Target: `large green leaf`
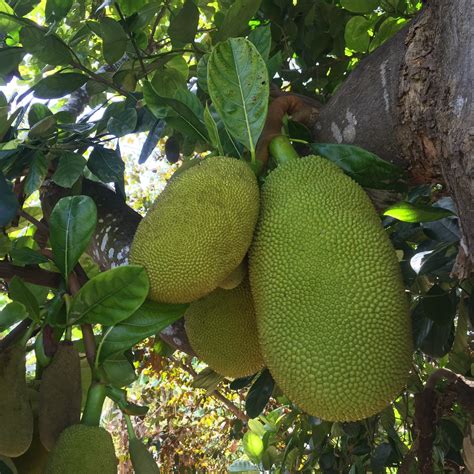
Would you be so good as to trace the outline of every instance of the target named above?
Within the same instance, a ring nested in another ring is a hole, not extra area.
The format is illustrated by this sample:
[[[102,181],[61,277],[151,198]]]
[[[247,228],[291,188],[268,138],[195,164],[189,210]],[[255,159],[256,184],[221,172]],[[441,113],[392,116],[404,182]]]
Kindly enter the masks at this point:
[[[175,47],[181,47],[189,43],[193,42],[196,34],[199,20],[199,11],[193,0],[186,0],[176,16],[175,16],[170,20],[170,24],[168,29],[168,33],[171,39],[172,43]]]
[[[24,190],[26,195],[28,196],[34,192],[39,189],[43,182],[46,177],[48,169],[49,164],[48,160],[45,155],[41,151],[37,151],[34,155],[30,163],[29,171],[25,181],[25,185]]]
[[[204,113],[204,120],[210,140],[210,142],[215,149],[219,154],[219,155],[223,156],[224,152],[220,138],[218,129],[215,121],[211,113],[207,104]]]
[[[50,239],[55,263],[65,278],[69,275],[80,257],[87,247],[95,229],[97,218],[97,210],[94,202],[89,196],[69,196],[59,200],[52,211],[50,219]]]
[[[105,183],[114,182],[122,182],[125,165],[117,151],[112,149],[101,147],[103,146],[96,146],[92,152],[88,161],[87,166],[92,173]]]
[[[0,34],[4,35],[9,33],[18,29],[18,25],[16,22],[9,20],[7,16],[0,15]],[[0,0],[0,12],[11,15],[15,14],[13,10],[5,0]]]
[[[359,184],[365,187],[379,189],[393,189],[398,190],[404,187],[402,181],[404,174],[402,169],[388,162],[383,160],[376,155],[364,149],[353,145],[323,144],[314,143],[309,145],[313,153],[324,157],[338,165],[352,178]]]
[[[123,57],[127,44],[127,36],[120,23],[109,17],[103,17],[100,23],[101,35],[103,42],[103,54],[104,58],[108,64],[113,64]]]
[[[53,65],[65,65],[72,62],[72,56],[69,49],[59,37],[51,33],[47,34],[45,30],[35,26],[26,26],[21,29],[20,34],[20,40],[25,50],[41,61]]]
[[[130,348],[135,344],[148,337],[155,335],[183,316],[188,305],[176,305],[162,304],[147,300],[143,304],[136,312],[127,319],[117,325],[109,332],[105,335],[100,355],[100,360],[104,360],[114,354],[122,352]]]
[[[249,41],[253,43],[264,60],[267,61],[270,53],[272,40],[271,35],[271,29],[270,25],[265,25],[252,30],[248,37]]]
[[[212,52],[208,65],[208,88],[213,104],[232,136],[254,153],[255,147],[264,125],[267,113],[269,96],[269,85],[267,68],[264,61],[253,44],[244,38],[232,38],[216,46]]]
[[[112,326],[126,319],[140,307],[148,294],[149,284],[148,278],[143,267],[136,265],[127,265],[109,270],[98,275],[87,282],[74,297],[69,314],[70,322],[76,322],[98,324]]]
[[[8,224],[16,215],[19,204],[16,196],[12,189],[11,185],[7,182],[2,172],[0,170],[0,226],[4,226]]]
[[[220,25],[219,30],[216,36],[216,41],[221,41],[231,37],[237,36],[245,30],[248,26],[249,21],[251,20],[258,10],[263,0],[235,0],[229,4],[230,6],[225,15],[224,19]]]
[[[63,152],[59,159],[58,165],[51,179],[58,185],[70,189],[77,180],[81,176],[86,164],[86,161],[84,157],[76,153],[70,152]]]
[[[35,85],[33,89],[35,97],[46,99],[59,98],[74,92],[88,81],[88,76],[78,73],[57,73],[41,80]]]
[[[268,369],[265,369],[253,384],[248,393],[245,404],[246,412],[250,418],[255,418],[260,415],[268,402],[274,387],[274,381]]]
[[[25,50],[23,48],[15,47],[9,47],[0,49],[0,75],[5,75],[11,72],[17,68],[19,64],[22,60],[25,54]]]
[[[429,206],[410,203],[403,201],[392,206],[384,212],[384,215],[392,217],[404,222],[426,222],[435,221],[450,216],[454,215],[452,211],[438,207]]]
[[[59,21],[63,19],[67,15],[73,4],[75,0],[47,0],[45,11],[46,18],[48,22]]]
[[[14,324],[24,319],[28,314],[24,306],[21,302],[17,301],[13,301],[6,305],[0,312],[0,332],[4,331]]]
[[[26,310],[30,318],[35,321],[39,321],[40,317],[40,310],[38,300],[32,292],[24,282],[18,277],[16,276],[10,280],[9,285],[9,295],[12,300],[18,302],[22,304]]]
[[[368,20],[362,16],[353,16],[347,23],[345,29],[345,41],[348,48],[358,52],[365,53],[368,48],[370,40],[369,30],[373,24]]]
[[[137,123],[137,112],[135,108],[128,107],[120,111],[115,114],[108,120],[107,127],[110,133],[118,137],[126,135],[133,132],[135,130]]]
[[[117,388],[124,387],[132,383],[137,377],[133,366],[124,354],[118,353],[103,362],[102,366],[105,372],[107,382]]]

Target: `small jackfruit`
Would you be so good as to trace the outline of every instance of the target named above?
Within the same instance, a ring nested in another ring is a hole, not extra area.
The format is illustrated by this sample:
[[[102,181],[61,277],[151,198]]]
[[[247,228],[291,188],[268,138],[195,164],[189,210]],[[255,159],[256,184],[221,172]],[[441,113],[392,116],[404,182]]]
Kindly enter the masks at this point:
[[[343,173],[339,167],[320,157],[308,156],[282,165],[268,175],[262,189],[261,211],[249,257],[249,271],[263,357],[276,382],[290,399],[308,413],[326,420],[349,421],[362,419],[380,411],[401,391],[406,382],[412,359],[412,341],[407,302],[396,255],[375,211],[363,189]]]
[[[258,215],[259,191],[255,175],[245,162],[225,157],[211,157],[188,169],[170,181],[139,225],[132,243],[130,257],[131,262],[145,266],[150,282],[149,299],[167,303],[187,303],[200,298],[214,290],[224,278],[240,264],[249,248]]]
[[[81,400],[82,396],[80,358],[77,351],[71,342],[61,342],[51,362],[44,370],[40,386],[39,395],[39,428],[40,438],[46,449],[51,450],[63,430],[69,426],[79,423],[81,412]]]
[[[250,375],[258,371],[264,365],[258,341],[255,313],[247,277],[241,285],[231,290],[218,289],[201,299],[190,304],[184,315],[186,333],[192,348],[200,359],[221,375],[236,378]]]
[[[133,438],[129,440],[129,450],[133,467],[136,474],[159,474],[160,471],[152,455],[148,450],[141,440],[137,438]]]
[[[28,390],[25,378],[25,352],[23,348],[18,346],[13,346],[0,353],[0,454],[9,457],[15,457],[19,456],[25,452],[31,444],[33,432],[33,415],[28,394]]]
[[[47,465],[45,470],[45,474],[89,474],[93,473],[108,474],[116,474],[117,470],[117,460],[111,435],[104,429],[100,427],[78,424],[66,428],[61,434],[50,454]]]

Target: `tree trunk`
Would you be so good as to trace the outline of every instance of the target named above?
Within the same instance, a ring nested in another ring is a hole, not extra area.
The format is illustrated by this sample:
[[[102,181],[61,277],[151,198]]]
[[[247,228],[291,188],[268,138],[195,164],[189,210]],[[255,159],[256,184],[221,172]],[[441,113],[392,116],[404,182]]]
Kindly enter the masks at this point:
[[[431,0],[415,20],[363,61],[322,109],[314,131],[315,141],[355,144],[374,152],[382,158],[400,165],[407,169],[413,183],[444,183],[457,206],[463,236],[456,271],[459,278],[467,278],[474,268],[474,117],[472,99],[474,63],[474,3],[470,0]]]

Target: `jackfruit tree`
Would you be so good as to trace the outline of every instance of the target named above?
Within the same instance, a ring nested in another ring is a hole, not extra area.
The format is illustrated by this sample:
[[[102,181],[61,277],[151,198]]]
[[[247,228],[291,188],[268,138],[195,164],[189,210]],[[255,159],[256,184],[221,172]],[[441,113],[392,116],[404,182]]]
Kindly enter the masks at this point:
[[[474,410],[474,269],[472,52],[474,27],[471,0],[235,0],[96,1],[0,0],[0,473],[239,472],[405,473],[462,472],[472,469]]]

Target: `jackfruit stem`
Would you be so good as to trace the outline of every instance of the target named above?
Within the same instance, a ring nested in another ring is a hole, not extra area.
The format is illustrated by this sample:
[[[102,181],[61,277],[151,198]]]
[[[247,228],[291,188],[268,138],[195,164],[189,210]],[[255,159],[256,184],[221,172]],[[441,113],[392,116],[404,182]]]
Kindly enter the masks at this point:
[[[105,384],[93,382],[89,388],[86,402],[82,418],[81,423],[90,426],[99,426],[102,410],[103,404],[105,400],[106,394],[106,389]]]
[[[298,154],[291,144],[290,139],[286,136],[282,135],[278,135],[272,139],[269,145],[269,149],[270,153],[275,159],[278,165],[281,165],[299,158]]]

